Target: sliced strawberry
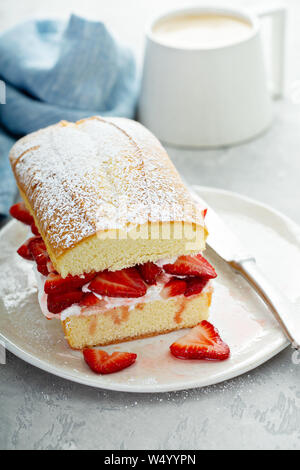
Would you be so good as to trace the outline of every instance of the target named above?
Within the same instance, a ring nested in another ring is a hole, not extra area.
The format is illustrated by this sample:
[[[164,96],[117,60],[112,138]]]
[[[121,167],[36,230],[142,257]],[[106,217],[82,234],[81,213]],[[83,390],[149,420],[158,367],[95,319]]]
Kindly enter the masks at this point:
[[[156,285],[156,283],[158,276],[162,273],[162,269],[158,266],[151,262],[148,262],[138,266],[138,269],[144,281],[149,285]]]
[[[45,276],[48,276],[49,272],[48,267],[48,263],[46,264],[41,264],[36,266],[38,271]]]
[[[34,235],[39,236],[40,236],[40,234],[34,222],[31,224],[31,230]]]
[[[186,279],[187,287],[184,295],[187,297],[194,295],[199,294],[202,292],[208,281],[208,279],[195,277],[191,277]]]
[[[38,265],[46,265],[47,263],[50,259],[47,251],[46,246],[42,238],[40,237],[35,237],[30,241],[29,245],[29,249]]]
[[[94,307],[102,304],[103,302],[103,300],[101,300],[95,295],[92,293],[89,292],[85,293],[82,299],[79,304],[82,307]]]
[[[83,351],[85,361],[91,369],[94,372],[98,374],[108,374],[117,372],[122,370],[130,366],[136,361],[137,355],[133,353],[123,352],[115,352],[110,355],[106,352],[102,350],[87,348],[86,347]]]
[[[208,209],[206,208],[202,210],[203,219],[204,218],[205,218],[207,214]]]
[[[18,254],[22,257],[27,260],[34,260],[34,259],[29,249],[29,246],[28,246],[30,242],[34,237],[32,237],[25,241],[25,243],[19,247],[19,248],[17,251]]]
[[[206,259],[201,255],[200,254],[193,256],[182,256],[178,258],[174,264],[167,264],[163,266],[163,269],[169,274],[187,276],[197,276],[209,279],[217,277],[217,275],[214,269]]]
[[[48,295],[47,300],[47,305],[49,312],[56,314],[76,303],[80,302],[84,295],[84,293],[80,290],[73,291],[62,293],[56,294],[58,293],[52,293]]]
[[[65,278],[62,278],[59,274],[55,272],[51,272],[48,276],[44,286],[44,291],[48,294],[53,292],[60,293],[74,290],[80,287],[89,282],[95,277],[96,273],[89,273],[82,276],[73,276],[69,275]]]
[[[135,298],[144,296],[146,294],[147,288],[137,269],[133,267],[114,272],[108,271],[104,271],[100,273],[93,279],[89,285],[90,290],[102,295],[112,297],[118,297]]]
[[[206,321],[202,321],[187,334],[172,344],[170,348],[171,353],[176,357],[180,359],[195,359],[222,360],[228,359],[230,355],[230,350],[227,344],[222,341],[218,332],[213,325]]]
[[[163,298],[167,298],[176,296],[184,294],[186,290],[186,284],[185,280],[176,278],[174,277],[175,278],[171,278],[171,280],[166,283],[162,291],[161,295]]]
[[[14,204],[10,209],[10,214],[11,216],[27,225],[31,225],[34,222],[32,217],[26,207],[24,203],[25,202],[21,202]]]

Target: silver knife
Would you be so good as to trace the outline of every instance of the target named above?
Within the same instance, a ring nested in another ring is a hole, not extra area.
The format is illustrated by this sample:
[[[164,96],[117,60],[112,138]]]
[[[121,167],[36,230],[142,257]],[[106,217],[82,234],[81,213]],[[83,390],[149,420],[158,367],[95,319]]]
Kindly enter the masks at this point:
[[[206,224],[209,234],[207,241],[208,246],[212,248],[214,252],[224,260],[235,270],[245,278],[267,305],[279,323],[283,331],[291,343],[293,348],[300,349],[300,329],[296,326],[294,313],[291,304],[265,276],[258,267],[254,256],[242,245],[240,241],[230,229],[226,225],[223,221],[208,204],[192,191],[192,195],[193,199],[197,200],[207,207]]]

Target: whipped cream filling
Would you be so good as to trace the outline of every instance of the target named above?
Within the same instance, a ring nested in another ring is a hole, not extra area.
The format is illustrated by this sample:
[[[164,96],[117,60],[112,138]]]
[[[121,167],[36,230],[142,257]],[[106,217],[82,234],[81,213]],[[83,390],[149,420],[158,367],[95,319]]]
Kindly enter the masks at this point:
[[[142,297],[134,298],[113,297],[103,296],[94,292],[93,293],[97,298],[103,301],[103,305],[97,307],[97,314],[100,308],[104,311],[119,307],[127,306],[131,310],[135,308],[138,304],[152,302],[163,299],[162,292],[165,285],[173,276],[163,272],[158,279],[156,285],[148,286],[146,294]],[[41,310],[47,319],[58,318],[63,321],[67,318],[74,316],[87,315],[91,315],[95,314],[95,310],[93,307],[89,308],[81,308],[78,304],[74,304],[58,314],[50,313],[47,307],[47,295],[44,291],[44,286],[46,279],[46,277],[37,271],[35,264],[33,267],[37,281],[38,293],[38,298]],[[175,262],[177,258],[170,259],[164,259],[154,263],[161,267],[166,264],[170,264]],[[208,292],[211,288],[211,281],[209,281],[201,293]],[[86,283],[82,288],[84,293],[93,292],[88,289],[89,283]]]

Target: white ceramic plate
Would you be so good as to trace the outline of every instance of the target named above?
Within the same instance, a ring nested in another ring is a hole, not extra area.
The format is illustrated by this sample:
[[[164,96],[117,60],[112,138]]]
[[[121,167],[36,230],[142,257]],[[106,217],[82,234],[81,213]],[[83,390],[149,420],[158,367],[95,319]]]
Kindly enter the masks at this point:
[[[207,386],[238,376],[262,364],[287,346],[287,342],[268,310],[243,279],[207,249],[206,255],[215,266],[219,275],[216,285],[210,320],[220,331],[222,337],[230,345],[232,354],[230,360],[223,362],[184,361],[171,357],[169,347],[176,337],[182,336],[183,331],[108,347],[106,351],[121,350],[136,352],[139,356],[136,364],[121,372],[106,376],[99,376],[92,373],[84,362],[81,353],[70,349],[64,339],[59,320],[48,321],[42,315],[38,305],[34,278],[30,264],[16,255],[16,250],[26,236],[26,230],[20,223],[12,221],[2,231],[0,237],[0,336],[10,351],[22,359],[46,371],[70,380],[99,388],[131,392],[161,392]],[[262,269],[299,309],[300,302],[300,227],[279,213],[259,203],[232,193],[208,188],[194,187],[200,196],[218,212],[255,254]]]

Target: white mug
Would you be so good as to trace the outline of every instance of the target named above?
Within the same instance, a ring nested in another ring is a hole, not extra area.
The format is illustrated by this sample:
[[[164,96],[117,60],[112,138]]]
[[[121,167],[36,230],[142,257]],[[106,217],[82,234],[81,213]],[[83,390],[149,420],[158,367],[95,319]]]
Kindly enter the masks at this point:
[[[284,7],[271,7],[263,8],[256,14],[242,8],[235,7],[227,8],[215,6],[208,6],[171,11],[155,19],[148,27],[141,91],[138,110],[139,120],[166,144],[196,147],[215,147],[233,145],[255,137],[268,128],[272,120],[271,96],[282,96],[284,84],[284,63],[286,11]],[[250,25],[247,37],[227,45],[210,48],[201,47],[193,48],[180,47],[166,44],[158,38],[153,29],[160,21],[182,15],[194,15],[197,14],[209,14],[230,16],[246,22]],[[268,81],[262,45],[260,17],[269,15],[272,20],[272,91]]]

